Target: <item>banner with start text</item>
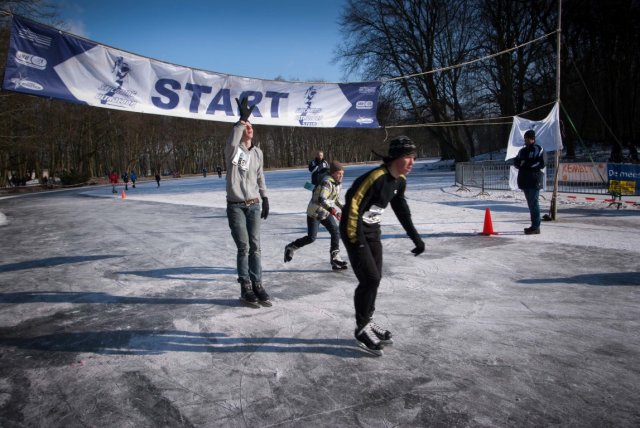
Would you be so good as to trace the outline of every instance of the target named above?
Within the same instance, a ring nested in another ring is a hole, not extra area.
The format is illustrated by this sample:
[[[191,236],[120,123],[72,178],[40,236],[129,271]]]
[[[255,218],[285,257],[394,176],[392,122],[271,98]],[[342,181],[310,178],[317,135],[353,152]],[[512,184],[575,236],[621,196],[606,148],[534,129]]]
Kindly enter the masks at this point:
[[[248,97],[249,105],[256,105],[251,117],[253,124],[330,128],[379,128],[376,116],[378,97],[381,82],[335,83],[313,83],[264,80],[234,76],[184,67],[155,60],[95,43],[91,41],[21,17],[13,16],[12,30],[2,89],[93,106],[135,112],[235,123],[238,119],[238,109],[235,98]]]

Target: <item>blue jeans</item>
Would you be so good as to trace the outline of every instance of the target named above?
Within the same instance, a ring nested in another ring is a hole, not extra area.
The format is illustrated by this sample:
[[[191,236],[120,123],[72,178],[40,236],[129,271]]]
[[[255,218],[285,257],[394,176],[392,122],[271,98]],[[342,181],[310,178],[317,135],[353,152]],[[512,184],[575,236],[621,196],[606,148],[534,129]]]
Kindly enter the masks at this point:
[[[331,239],[330,244],[330,252],[332,252],[339,249],[339,242],[340,238],[339,233],[338,226],[333,216],[330,216],[321,221],[311,217],[307,216],[307,221],[308,233],[305,237],[295,240],[292,244],[299,248],[313,243],[316,239],[318,231],[318,225],[321,224],[325,227],[330,234]]]
[[[535,229],[539,228],[541,223],[539,201],[539,189],[522,189],[526,199],[530,213],[531,223],[531,227]]]
[[[260,222],[261,208],[260,204],[256,203],[251,205],[235,204],[237,205],[227,204],[227,213],[228,221],[232,236],[237,248],[237,262],[238,282],[261,282],[262,273],[261,262],[260,233]]]

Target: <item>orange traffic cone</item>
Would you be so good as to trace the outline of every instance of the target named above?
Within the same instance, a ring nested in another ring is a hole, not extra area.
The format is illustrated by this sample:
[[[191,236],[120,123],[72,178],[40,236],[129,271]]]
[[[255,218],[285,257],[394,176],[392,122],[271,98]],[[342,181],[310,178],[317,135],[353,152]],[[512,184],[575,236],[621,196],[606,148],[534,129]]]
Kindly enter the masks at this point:
[[[496,234],[498,234],[493,231],[492,221],[491,217],[490,210],[489,208],[486,208],[485,213],[484,224],[484,228],[482,234],[486,236]]]
[[[124,190],[123,189],[121,196],[122,200],[125,200],[126,199],[126,195]]]

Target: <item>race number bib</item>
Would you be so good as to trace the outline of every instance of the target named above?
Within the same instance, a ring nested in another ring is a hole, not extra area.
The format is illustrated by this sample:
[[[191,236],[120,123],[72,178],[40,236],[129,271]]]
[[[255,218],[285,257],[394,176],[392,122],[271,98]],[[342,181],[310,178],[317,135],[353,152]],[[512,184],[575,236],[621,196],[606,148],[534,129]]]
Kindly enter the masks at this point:
[[[240,170],[244,171],[248,170],[250,162],[250,158],[249,154],[245,152],[240,148],[238,148],[235,155],[232,160],[232,165],[237,165]]]
[[[384,208],[379,207],[375,205],[372,205],[369,210],[363,213],[363,222],[369,224],[379,224],[381,221],[381,216],[384,211]]]

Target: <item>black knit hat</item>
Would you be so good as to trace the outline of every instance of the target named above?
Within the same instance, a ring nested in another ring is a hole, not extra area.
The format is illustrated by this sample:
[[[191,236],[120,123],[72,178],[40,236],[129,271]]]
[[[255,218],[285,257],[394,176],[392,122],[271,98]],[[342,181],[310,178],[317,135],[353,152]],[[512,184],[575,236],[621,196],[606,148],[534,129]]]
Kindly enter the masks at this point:
[[[389,143],[388,155],[383,158],[384,162],[388,162],[405,156],[414,155],[414,157],[417,153],[417,149],[415,144],[412,140],[405,136],[401,135],[393,138]]]
[[[532,129],[528,130],[524,133],[524,138],[529,138],[534,139],[536,138],[535,131]]]

